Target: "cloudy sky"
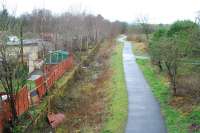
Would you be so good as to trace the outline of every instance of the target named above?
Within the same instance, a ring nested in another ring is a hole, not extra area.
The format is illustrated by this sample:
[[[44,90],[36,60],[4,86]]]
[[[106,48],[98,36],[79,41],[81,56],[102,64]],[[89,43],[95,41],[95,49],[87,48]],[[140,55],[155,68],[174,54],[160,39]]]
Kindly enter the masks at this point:
[[[6,1],[7,9],[16,11],[17,16],[18,15],[24,12],[30,12],[34,9],[39,8],[44,8],[52,10],[53,13],[60,13],[65,11],[74,10],[81,10],[85,9],[89,13],[96,14],[100,14],[106,18],[112,21],[118,20],[125,21],[130,23],[134,21],[139,16],[143,15],[148,16],[150,23],[171,23],[178,19],[180,20],[185,19],[189,19],[194,20],[197,11],[200,10],[200,0],[0,0],[2,1]]]

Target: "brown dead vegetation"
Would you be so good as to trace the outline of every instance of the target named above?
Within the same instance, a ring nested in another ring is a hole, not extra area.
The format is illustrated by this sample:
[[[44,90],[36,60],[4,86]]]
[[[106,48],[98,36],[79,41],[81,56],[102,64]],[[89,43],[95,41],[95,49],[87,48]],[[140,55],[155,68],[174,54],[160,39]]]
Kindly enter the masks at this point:
[[[63,94],[57,96],[49,100],[48,112],[61,113],[65,114],[65,120],[59,127],[55,129],[51,128],[45,115],[40,118],[39,122],[28,130],[29,132],[46,133],[52,132],[53,133],[57,132],[58,133],[75,133],[79,132],[84,133],[99,133],[105,120],[105,116],[107,116],[106,107],[106,102],[107,104],[109,99],[108,97],[107,90],[109,86],[108,82],[112,73],[109,68],[109,62],[108,62],[114,46],[112,40],[110,40],[101,45],[98,51],[95,55],[91,56],[90,61],[84,62],[81,69],[76,74],[75,79],[65,86]]]
[[[89,63],[90,64],[85,64],[85,67],[84,67],[78,80],[71,86],[69,91],[67,92],[66,93],[62,100],[55,100],[54,104],[52,101],[51,105],[54,109],[52,110],[57,111],[61,111],[62,109],[65,114],[66,118],[66,119],[62,125],[57,129],[56,128],[56,132],[63,132],[68,133],[83,132],[87,133],[89,132],[93,132],[97,133],[100,132],[101,128],[107,114],[106,109],[106,104],[108,99],[106,95],[107,90],[108,86],[108,80],[110,79],[112,72],[109,68],[108,65],[108,61],[111,54],[112,53],[113,43],[111,40],[110,42],[103,45],[100,49],[98,53],[94,58],[94,61]],[[59,110],[58,105],[62,106]]]
[[[140,34],[130,34],[129,36],[128,34],[127,40],[133,42],[133,51],[135,55],[140,56],[148,56],[148,47],[147,43],[148,44],[144,35]]]
[[[147,45],[143,42],[134,42],[135,51],[142,54],[146,54],[148,50],[148,49]]]
[[[198,105],[200,101],[199,94],[200,96],[200,85],[199,83],[200,79],[199,75],[195,74],[191,74],[186,76],[181,76],[178,78],[177,85],[177,91],[179,95],[179,96],[173,98],[170,103],[175,107],[180,108],[184,111],[188,111],[187,112],[191,111],[193,105]]]
[[[172,99],[170,99],[170,105],[174,107],[175,108],[180,109],[182,112],[187,113],[191,112],[192,110],[192,106],[193,106],[192,102],[190,98],[185,96],[175,96],[177,97],[172,97]]]
[[[146,42],[146,40],[145,35],[141,34],[129,34],[127,38],[128,41],[141,42]]]
[[[177,86],[179,93],[179,94],[186,95],[190,97],[195,103],[195,100],[198,104],[200,101],[200,86],[199,82],[200,80],[200,76],[197,74],[189,74],[191,75],[183,76],[178,78],[178,88]]]

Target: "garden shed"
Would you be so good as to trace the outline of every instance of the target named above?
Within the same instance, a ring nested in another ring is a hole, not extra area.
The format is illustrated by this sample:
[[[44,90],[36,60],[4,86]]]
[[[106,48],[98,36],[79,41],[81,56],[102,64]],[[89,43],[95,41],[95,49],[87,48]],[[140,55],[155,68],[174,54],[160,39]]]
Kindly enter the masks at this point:
[[[57,64],[63,61],[64,60],[66,60],[68,58],[69,54],[67,51],[59,50],[57,51],[52,51],[48,53],[45,60],[45,64],[53,64],[51,65],[56,64]]]

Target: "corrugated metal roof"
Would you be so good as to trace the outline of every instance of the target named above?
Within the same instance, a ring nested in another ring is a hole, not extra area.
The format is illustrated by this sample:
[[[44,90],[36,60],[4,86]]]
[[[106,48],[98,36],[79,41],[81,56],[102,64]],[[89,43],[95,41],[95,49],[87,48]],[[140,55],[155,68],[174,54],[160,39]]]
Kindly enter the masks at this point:
[[[40,41],[41,43],[41,39],[27,39],[23,40],[23,45],[38,45],[39,43]],[[20,45],[21,44],[20,41],[14,41],[16,42],[9,41],[8,40],[7,45],[13,46],[11,45]]]

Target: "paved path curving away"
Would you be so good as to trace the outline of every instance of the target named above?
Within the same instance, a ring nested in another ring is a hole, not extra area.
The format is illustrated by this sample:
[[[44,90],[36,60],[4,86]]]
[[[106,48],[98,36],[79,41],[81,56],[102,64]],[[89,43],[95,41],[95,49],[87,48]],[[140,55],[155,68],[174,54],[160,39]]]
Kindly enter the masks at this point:
[[[125,77],[128,93],[129,108],[128,109],[128,119],[126,129],[126,133],[167,133],[163,119],[160,112],[160,108],[158,103],[155,99],[150,89],[150,88],[143,75],[137,64],[136,65],[135,57],[132,52],[132,44],[124,40],[119,40],[123,42],[124,42],[123,57],[123,58]]]

